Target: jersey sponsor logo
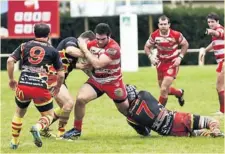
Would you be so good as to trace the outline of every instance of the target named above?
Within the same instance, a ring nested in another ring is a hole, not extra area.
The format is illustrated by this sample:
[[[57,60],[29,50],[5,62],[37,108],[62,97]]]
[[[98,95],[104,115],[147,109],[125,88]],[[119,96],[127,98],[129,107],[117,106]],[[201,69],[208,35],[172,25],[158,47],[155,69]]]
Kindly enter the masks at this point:
[[[122,97],[124,94],[124,93],[122,88],[118,88],[114,90],[114,94],[118,97]]]
[[[168,75],[172,75],[174,73],[174,69],[168,69],[167,72]]]
[[[155,40],[156,43],[172,43],[170,44],[176,43],[176,40],[174,38],[166,37],[156,37]]]

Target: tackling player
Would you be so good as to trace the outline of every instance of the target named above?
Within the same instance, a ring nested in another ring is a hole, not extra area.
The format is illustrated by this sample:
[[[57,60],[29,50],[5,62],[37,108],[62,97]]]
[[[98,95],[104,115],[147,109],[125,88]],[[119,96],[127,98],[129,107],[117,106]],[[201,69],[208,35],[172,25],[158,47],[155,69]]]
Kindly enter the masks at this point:
[[[224,137],[224,134],[220,132],[219,126],[219,122],[211,117],[207,117],[194,114],[181,112],[173,111],[168,110],[155,99],[149,92],[145,91],[137,91],[136,87],[131,85],[127,85],[126,87],[128,95],[128,99],[130,104],[127,120],[128,124],[134,128],[139,135],[148,136],[151,130],[155,131],[161,135],[168,136],[205,136],[220,137],[220,136]]]
[[[224,113],[224,65],[224,28],[223,26],[219,24],[219,16],[215,13],[211,13],[207,15],[207,20],[209,28],[209,29],[206,30],[206,34],[212,36],[212,42],[207,46],[205,50],[202,50],[202,52],[200,52],[200,60],[203,61],[203,57],[205,56],[205,53],[210,51],[213,50],[214,52],[215,57],[218,64],[216,71],[217,73],[217,77],[216,88],[218,95],[219,100],[220,108],[218,112],[215,113],[222,116]]]
[[[166,105],[168,99],[168,95],[175,95],[178,99],[179,104],[182,106],[184,105],[184,98],[183,100],[184,90],[182,89],[177,89],[171,86],[178,73],[180,63],[184,56],[187,51],[189,45],[183,34],[170,28],[170,19],[164,15],[158,18],[158,25],[159,29],[158,29],[152,33],[146,43],[144,48],[145,52],[150,60],[152,64],[156,66],[158,77],[158,82],[160,89],[160,94],[159,101],[162,105]],[[157,56],[155,56],[152,52],[153,47],[157,48]],[[181,50],[179,53],[178,50],[178,46],[181,46]]]
[[[15,100],[17,107],[14,115],[12,121],[12,139],[9,146],[13,149],[17,149],[19,144],[19,138],[20,132],[22,128],[22,121],[24,116],[32,99],[36,107],[41,114],[41,117],[36,124],[31,127],[30,131],[33,135],[35,146],[42,147],[42,141],[40,136],[39,131],[49,126],[52,121],[54,112],[53,111],[53,104],[52,95],[56,95],[59,91],[64,79],[64,74],[61,60],[59,54],[55,48],[51,46],[48,42],[50,30],[49,25],[41,23],[34,26],[35,39],[21,44],[9,57],[7,61],[7,68],[9,80],[9,86],[14,90],[16,90],[16,94]],[[57,84],[51,88],[52,94],[48,91],[49,86],[47,82],[48,78],[50,74],[48,69],[52,66],[57,72]],[[14,77],[14,63],[21,60],[22,64],[22,71],[19,80],[18,84]]]

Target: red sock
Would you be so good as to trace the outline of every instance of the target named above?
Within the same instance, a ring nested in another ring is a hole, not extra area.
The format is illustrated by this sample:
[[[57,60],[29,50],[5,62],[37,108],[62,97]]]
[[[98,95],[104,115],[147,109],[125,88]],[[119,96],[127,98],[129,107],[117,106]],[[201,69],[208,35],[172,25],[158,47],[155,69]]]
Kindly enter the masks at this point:
[[[169,89],[169,93],[167,94],[172,95],[174,95],[178,97],[182,95],[182,91],[179,89],[173,88],[175,87],[170,87]]]
[[[78,129],[77,130],[81,131],[82,125],[82,120],[74,120],[74,128]]]
[[[160,103],[164,106],[166,106],[167,100],[169,98],[165,98],[161,96],[159,98],[159,103]]]
[[[219,92],[218,93],[220,106],[220,110],[223,114],[224,112],[224,90]]]

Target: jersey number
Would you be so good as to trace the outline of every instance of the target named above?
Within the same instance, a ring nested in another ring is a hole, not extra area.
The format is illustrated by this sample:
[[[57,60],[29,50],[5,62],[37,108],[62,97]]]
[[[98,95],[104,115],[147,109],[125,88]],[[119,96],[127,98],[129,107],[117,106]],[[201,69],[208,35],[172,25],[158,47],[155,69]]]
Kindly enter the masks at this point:
[[[30,51],[30,58],[29,56],[28,61],[32,64],[40,64],[38,63],[42,62],[43,59],[45,55],[45,51],[42,47],[34,46],[36,47],[32,47]],[[39,54],[38,52],[39,49]]]
[[[148,107],[145,101],[143,100],[140,105],[136,112],[137,116],[138,115],[140,114],[143,109],[145,113],[152,119],[154,119],[155,116]]]

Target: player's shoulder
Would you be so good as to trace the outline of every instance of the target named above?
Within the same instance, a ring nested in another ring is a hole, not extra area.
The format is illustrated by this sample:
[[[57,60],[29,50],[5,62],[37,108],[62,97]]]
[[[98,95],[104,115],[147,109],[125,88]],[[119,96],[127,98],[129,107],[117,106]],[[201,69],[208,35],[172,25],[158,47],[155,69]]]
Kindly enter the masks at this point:
[[[71,41],[76,42],[77,40],[77,38],[73,37],[68,37],[63,40],[66,42]]]
[[[154,31],[150,34],[150,38],[154,39],[156,37],[160,36],[160,32],[159,29],[158,29]]]
[[[112,48],[117,50],[121,49],[120,48],[119,44],[113,39],[111,37],[108,44],[105,48],[106,50]]]
[[[220,29],[224,30],[224,27],[221,25],[218,26],[218,28],[217,26],[215,30],[222,30]]]
[[[176,30],[170,29],[170,34],[174,36],[180,36],[182,33],[181,32]]]

